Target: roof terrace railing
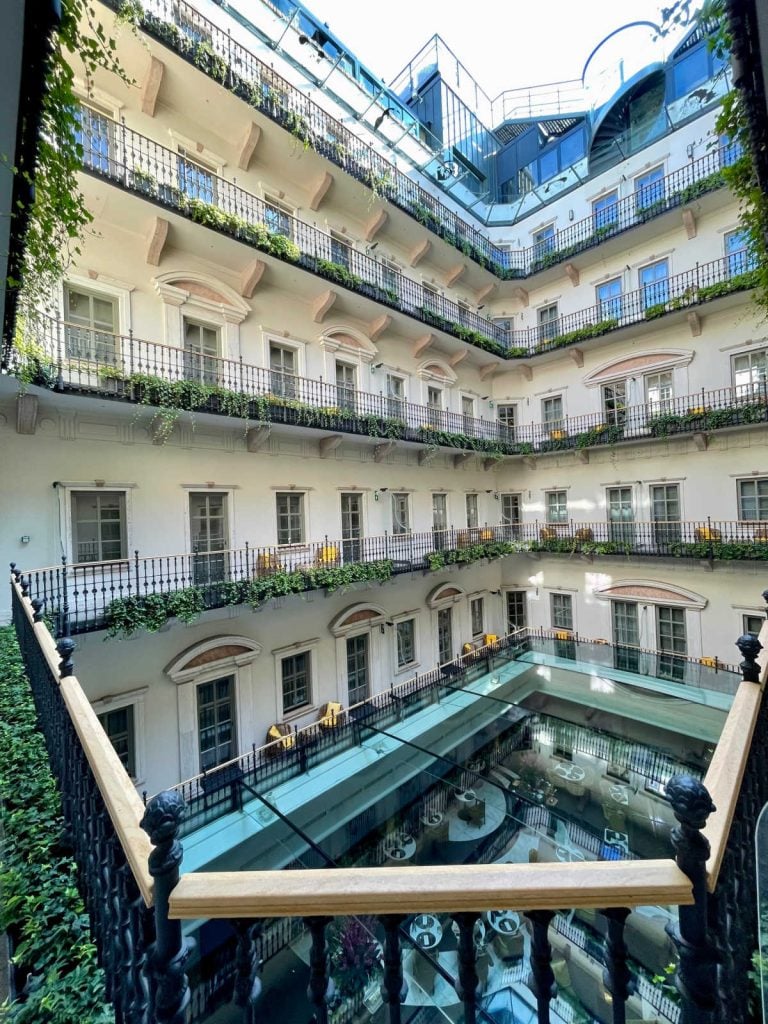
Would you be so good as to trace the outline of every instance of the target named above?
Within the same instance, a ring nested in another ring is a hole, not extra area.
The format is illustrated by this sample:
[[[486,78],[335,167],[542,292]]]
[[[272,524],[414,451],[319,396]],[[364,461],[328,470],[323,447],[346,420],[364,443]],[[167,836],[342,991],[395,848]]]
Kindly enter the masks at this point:
[[[686,952],[678,967],[683,1015],[692,1020],[727,1019],[742,1024],[749,1020],[744,979],[757,936],[752,827],[768,795],[768,726],[763,707],[766,670],[754,661],[761,647],[754,637],[740,637],[743,675],[703,785],[693,778],[676,777],[667,784],[667,795],[681,827],[674,837],[675,857],[641,862],[603,861],[410,867],[394,864],[387,868],[181,873],[181,846],[176,842],[185,807],[177,791],[157,794],[143,811],[132,784],[73,674],[72,643],[62,638],[57,647],[17,580],[12,583],[14,623],[75,846],[75,854],[111,998],[122,1017],[139,1006],[154,1007],[161,992],[164,1012],[182,1015],[190,997],[180,920],[217,919],[231,937],[235,1001],[250,1012],[258,997],[260,919],[303,916],[312,944],[309,999],[318,1021],[328,1024],[330,984],[336,961],[327,957],[326,915],[379,915],[368,924],[383,941],[382,988],[388,1024],[400,1024],[405,981],[414,984],[402,950],[412,942],[404,915],[452,914],[459,934],[458,978],[418,944],[413,952],[455,988],[468,1022],[495,1020],[481,996],[475,935],[479,915],[502,909],[527,915],[530,940],[531,1015],[541,1024],[551,1021],[560,1003],[553,1000],[553,946],[559,948],[550,928],[556,910],[591,908],[603,915],[608,936],[605,985],[622,1018],[630,992],[625,929],[633,927],[628,908],[658,904],[678,907],[678,922],[671,935]],[[150,918],[137,905],[138,894],[154,911]],[[120,908],[122,929],[114,929],[113,907]],[[715,972],[715,949],[728,951]],[[151,970],[145,974],[144,961],[152,942]],[[151,874],[145,867],[151,843]]]
[[[678,169],[653,186],[653,199],[646,203],[642,196],[624,199],[598,217],[589,217],[560,231],[546,242],[512,253],[493,244],[482,230],[464,220],[360,139],[199,12],[185,0],[147,0],[141,11],[141,25],[145,30],[215,80],[296,136],[301,141],[373,190],[374,195],[390,201],[468,257],[502,279],[523,277],[589,248],[611,235],[617,234],[724,184],[718,170],[734,161],[740,153],[735,143]],[[547,109],[574,104],[574,83],[565,82],[535,90],[514,90],[500,95],[507,117],[512,116],[510,104],[525,112],[519,116],[544,116]],[[120,0],[104,0],[107,6],[120,10]]]
[[[525,551],[568,555],[653,557],[740,561],[768,560],[768,523],[764,521],[722,521],[709,518],[700,521],[588,522],[565,520],[560,522],[510,521],[499,525],[394,533],[351,539],[326,537],[318,541],[143,556],[138,553],[114,560],[98,560],[96,551],[80,549],[77,561],[22,572],[24,595],[40,602],[59,635],[84,633],[106,629],[113,635],[126,636],[141,630],[155,631],[170,617],[191,621],[208,609],[245,604],[257,607],[277,596],[320,589],[333,590],[354,582],[381,582],[403,573],[437,571],[451,565],[504,557]]]

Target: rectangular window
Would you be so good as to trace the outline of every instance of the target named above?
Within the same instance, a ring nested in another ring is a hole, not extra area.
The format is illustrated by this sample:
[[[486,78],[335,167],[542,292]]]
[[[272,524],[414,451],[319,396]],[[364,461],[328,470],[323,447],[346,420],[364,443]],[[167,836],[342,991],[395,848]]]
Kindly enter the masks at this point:
[[[663,305],[669,300],[669,265],[668,260],[664,259],[640,269],[639,274],[639,282],[642,293],[642,302],[644,311],[659,305]]]
[[[592,202],[593,228],[596,234],[601,235],[608,234],[611,228],[618,224],[618,191],[612,191]]]
[[[201,200],[206,203],[213,204],[217,203],[217,180],[213,170],[202,165],[196,160],[192,159],[186,151],[180,149],[177,162],[178,176],[178,187],[188,197]]]
[[[755,395],[765,396],[768,365],[765,349],[732,356],[732,372],[733,384],[738,397],[746,398]]]
[[[303,493],[285,492],[277,492],[276,497],[277,531],[277,539],[278,545],[287,545],[304,543],[305,539],[304,512],[304,497]]]
[[[382,258],[381,267],[382,284],[385,290],[399,294],[400,276],[397,265]]]
[[[673,397],[673,375],[671,370],[649,374],[645,378],[645,396],[649,409],[648,411],[653,415],[670,410]]]
[[[398,669],[402,669],[414,663],[416,659],[415,650],[415,619],[408,619],[397,622],[396,627],[397,661]]]
[[[104,729],[128,775],[136,778],[134,719],[134,709],[133,704],[125,707],[109,711],[99,715],[99,721]]]
[[[284,714],[310,703],[311,695],[311,676],[310,653],[308,651],[286,657],[281,660],[282,701]]]
[[[618,645],[639,646],[639,631],[638,606],[636,602],[612,601],[613,639],[614,643]]]
[[[728,264],[728,273],[731,278],[754,269],[757,264],[755,257],[748,249],[748,239],[746,233],[742,230],[727,232],[724,237],[725,251]]]
[[[521,519],[521,496],[517,493],[505,493],[500,495],[501,524],[504,529],[504,536],[506,540],[519,539]]]
[[[623,426],[626,418],[626,381],[618,381],[611,384],[602,386],[603,411],[606,423],[610,425]]]
[[[219,329],[209,325],[189,320],[184,316],[183,321],[184,349],[184,371],[185,379],[199,381],[206,384],[215,385],[220,379],[218,359],[220,351]]]
[[[634,540],[634,517],[631,487],[613,487],[607,489],[606,498],[610,540],[631,544]]]
[[[442,390],[434,387],[428,387],[427,392],[427,405],[429,409],[437,411],[442,410]]]
[[[680,540],[681,533],[680,520],[680,496],[678,484],[651,485],[650,491],[652,518],[656,543],[661,547]]]
[[[117,352],[117,302],[115,298],[91,293],[75,286],[64,285],[65,351],[67,357],[101,364],[115,365]]]
[[[90,562],[109,561],[127,557],[125,493],[114,491],[74,491],[72,496],[73,556],[76,562]]]
[[[395,418],[404,418],[405,390],[405,383],[404,378],[388,373],[386,377],[387,402],[388,416]]]
[[[550,431],[563,429],[563,399],[561,395],[557,395],[542,399],[542,417],[543,425]]]
[[[356,370],[355,366],[337,360],[335,365],[336,385],[336,400],[339,408],[348,411],[354,410],[356,406],[355,398],[356,394]]]
[[[548,523],[556,524],[567,523],[568,519],[567,502],[567,492],[564,490],[546,492],[546,514]]]
[[[550,340],[558,334],[558,305],[555,303],[537,309],[537,317],[539,337],[542,341]]]
[[[573,621],[572,598],[571,594],[555,593],[550,594],[551,614],[552,629],[573,630]]]
[[[554,224],[551,224],[533,234],[534,260],[539,259],[546,254],[553,251],[556,246],[556,234]]]
[[[423,284],[422,287],[424,307],[429,311],[437,313],[441,311],[441,296],[436,288],[427,284]]]
[[[295,398],[297,393],[296,366],[296,351],[292,348],[274,343],[270,343],[269,348],[270,380],[270,391],[276,396],[288,398]]]
[[[367,633],[353,637],[349,637],[346,642],[348,701],[350,706],[366,700],[370,696],[369,681],[369,637]]]
[[[331,232],[330,237],[330,258],[332,262],[349,269],[351,253],[351,246],[348,240],[344,237]]]
[[[656,606],[658,648],[661,652],[685,655],[687,651],[687,645],[685,615],[685,610],[681,608],[662,606]]]
[[[720,167],[730,167],[739,159],[743,151],[740,142],[731,140],[726,134],[719,137],[719,145]]]
[[[636,209],[640,213],[646,211],[655,204],[664,199],[665,194],[663,166],[659,166],[635,178],[634,185]]]
[[[508,591],[506,595],[507,625],[507,632],[512,633],[518,630],[525,628],[527,624],[526,603],[526,591]]]
[[[485,632],[484,625],[484,598],[475,598],[470,601],[471,630],[473,638],[481,637]]]
[[[768,520],[768,478],[757,478],[746,480],[738,481],[738,495],[739,519],[743,521],[761,521]]]
[[[474,418],[475,414],[475,400],[470,396],[462,396],[461,403],[462,415],[466,418]]]
[[[110,173],[114,123],[107,114],[92,107],[81,104],[73,113],[76,121],[75,132],[75,139],[83,148],[83,165],[103,173]]]
[[[503,404],[497,406],[497,417],[499,425],[506,434],[509,440],[514,440],[515,436],[515,430],[517,423],[517,408],[516,404]]]
[[[293,224],[292,211],[278,200],[268,196],[265,197],[264,220],[267,227],[270,231],[290,238],[293,233]]]
[[[622,283],[621,278],[614,278],[601,284],[596,287],[597,302],[600,308],[600,319],[620,319],[622,315]]]
[[[227,495],[222,492],[190,492],[189,497],[190,523],[190,534],[193,557],[193,576],[195,584],[202,585],[224,579],[227,573],[228,559],[228,532]]]
[[[410,533],[410,495],[406,492],[393,492],[392,497],[392,532],[397,535],[401,535]]]
[[[200,771],[207,771],[237,756],[236,741],[234,703],[234,678],[229,676],[209,682],[197,686],[198,732],[200,763]]]
[[[742,617],[742,633],[758,636],[766,620],[763,615],[745,614]]]
[[[363,522],[362,495],[358,492],[348,492],[341,495],[342,554],[345,563],[361,561],[362,552]]]
[[[438,644],[438,661],[441,666],[453,660],[452,617],[452,608],[438,609],[437,620]]]
[[[477,528],[479,524],[478,503],[478,495],[474,493],[465,494],[466,518],[466,522],[467,528],[472,529]]]

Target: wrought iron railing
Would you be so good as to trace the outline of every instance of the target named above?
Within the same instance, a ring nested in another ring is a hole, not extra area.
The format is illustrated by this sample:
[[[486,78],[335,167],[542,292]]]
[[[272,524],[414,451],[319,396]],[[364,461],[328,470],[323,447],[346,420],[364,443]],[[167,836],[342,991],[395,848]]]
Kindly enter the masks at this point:
[[[755,287],[755,272],[747,255],[736,253],[590,307],[524,330],[510,330],[438,294],[359,251],[346,246],[342,263],[338,263],[338,244],[332,236],[280,210],[229,181],[195,165],[184,154],[168,149],[119,123],[80,108],[84,169],[217,231],[396,310],[480,348],[506,358],[522,358],[588,340],[634,323],[654,320],[666,313],[694,306],[733,291]]]
[[[239,186],[195,164],[193,160],[87,108],[80,108],[81,138],[84,169],[208,227],[231,236],[277,258],[299,266],[335,284],[354,291],[502,356],[508,345],[508,332],[497,324],[427,289],[408,277],[386,267],[372,257],[346,246],[340,264],[338,244],[331,235],[273,206]]]
[[[525,277],[597,244],[607,236],[617,234],[724,184],[718,170],[735,159],[739,148],[734,144],[685,165],[654,185],[654,202],[642,203],[633,195],[611,207],[611,216],[589,217],[556,233],[553,239],[513,253],[495,246],[478,227],[464,220],[360,139],[199,12],[184,0],[147,0],[141,16],[142,28],[214,79],[296,136],[300,140],[373,190],[375,195],[390,201],[474,261],[501,278]],[[112,8],[120,9],[120,0],[104,0]]]
[[[158,793],[144,809],[73,673],[72,642],[64,637],[57,647],[17,581],[13,586],[14,622],[62,801],[110,999],[119,1018],[154,1021],[181,1019],[190,1000],[188,969],[194,982],[224,974],[217,951],[227,942],[233,947],[230,977],[233,1004],[249,1022],[258,1008],[263,920],[302,916],[309,944],[308,1009],[320,1024],[329,1024],[345,1005],[336,1006],[332,977],[340,968],[336,953],[329,959],[328,915],[376,915],[355,920],[361,942],[380,942],[370,978],[377,983],[388,1024],[401,1024],[409,986],[419,986],[420,966],[442,979],[466,1022],[489,1024],[499,1019],[484,993],[483,936],[499,908],[510,912],[508,930],[518,935],[520,946],[509,974],[528,1016],[540,1024],[573,1018],[572,996],[567,990],[555,999],[555,969],[561,978],[550,927],[563,908],[597,910],[604,946],[589,977],[618,1024],[640,1008],[631,1000],[631,973],[625,938],[635,916],[626,908],[654,904],[678,907],[669,932],[683,955],[677,969],[681,1020],[750,1022],[745,978],[756,940],[752,827],[768,795],[768,725],[763,706],[764,676],[755,660],[761,645],[752,637],[740,638],[743,677],[703,785],[692,777],[675,777],[666,784],[667,796],[680,827],[673,837],[675,860],[476,865],[345,869],[328,862],[319,870],[181,873],[182,851],[177,839],[185,808],[178,791]],[[455,925],[459,950],[450,964],[411,938],[420,914]],[[213,923],[196,955],[182,935],[181,920]],[[660,995],[652,1000],[656,1013],[677,1017]]]
[[[436,571],[446,566],[526,552],[590,556],[623,556],[755,561],[768,560],[768,521],[722,521],[709,518],[697,521],[545,522],[517,522],[463,529],[452,528],[351,538],[327,538],[317,541],[141,557],[138,551],[122,559],[61,564],[21,572],[25,595],[41,603],[60,636],[109,629],[120,636],[140,628],[157,628],[169,617],[199,614],[208,609],[241,604],[259,605],[281,594],[342,586],[356,581],[381,580],[412,571]]]
[[[63,390],[102,395],[152,406],[175,402],[178,409],[229,415],[258,424],[276,423],[475,452],[493,455],[529,455],[610,445],[628,441],[764,423],[768,418],[768,382],[709,389],[682,396],[618,407],[609,414],[596,412],[545,422],[515,425],[441,409],[325,381],[267,369],[237,360],[199,354],[126,334],[113,334],[41,315],[25,328],[34,342],[33,354],[15,355],[10,368],[36,384]],[[173,395],[164,385],[173,384]]]

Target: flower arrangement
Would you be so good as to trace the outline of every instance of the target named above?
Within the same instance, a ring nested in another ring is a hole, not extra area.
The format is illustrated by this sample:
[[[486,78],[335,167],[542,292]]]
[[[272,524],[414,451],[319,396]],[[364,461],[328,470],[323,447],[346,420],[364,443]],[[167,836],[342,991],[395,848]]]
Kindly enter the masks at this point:
[[[345,998],[351,997],[364,989],[375,975],[382,969],[382,954],[381,945],[375,937],[376,921],[371,917],[362,916],[343,918],[340,924],[334,924],[329,932],[329,946],[332,977],[339,995]]]

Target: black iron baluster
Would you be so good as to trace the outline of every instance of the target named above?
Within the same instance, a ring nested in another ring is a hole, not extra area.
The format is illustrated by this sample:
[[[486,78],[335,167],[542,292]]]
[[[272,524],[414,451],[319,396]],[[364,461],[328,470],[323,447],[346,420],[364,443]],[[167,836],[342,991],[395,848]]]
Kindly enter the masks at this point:
[[[388,1008],[389,1024],[401,1024],[401,1005],[407,996],[407,984],[404,978],[402,964],[402,949],[400,939],[400,935],[402,923],[405,919],[404,915],[393,914],[379,917],[385,932],[384,953],[384,971],[381,988],[381,994]]]
[[[233,999],[235,1005],[242,1009],[242,1024],[255,1024],[255,1004],[261,992],[262,987],[259,975],[261,964],[260,945],[263,927],[263,922],[244,919],[238,919],[231,921],[237,936],[235,958],[235,977]]]
[[[667,784],[666,793],[679,826],[671,832],[677,865],[692,881],[694,902],[692,906],[678,906],[678,926],[667,925],[667,930],[677,949],[679,956],[676,984],[682,998],[682,1011],[680,1024],[713,1024],[717,993],[717,955],[707,933],[708,898],[706,865],[710,852],[710,844],[702,832],[709,815],[715,808],[708,792],[700,780],[686,775],[674,776]]]
[[[463,1003],[465,1024],[475,1024],[476,1020],[480,992],[479,979],[477,971],[477,953],[475,943],[475,926],[480,916],[477,911],[457,913],[453,915],[459,929],[458,948],[458,973],[456,990]]]
[[[310,962],[310,974],[307,993],[309,999],[315,1009],[315,1018],[316,1024],[328,1024],[328,1001],[334,993],[334,986],[329,974],[329,958],[326,940],[326,927],[332,919],[327,917],[308,917],[304,919],[311,935]]]
[[[632,977],[627,964],[628,951],[624,938],[624,931],[626,919],[631,911],[627,908],[610,908],[600,911],[607,920],[608,928],[606,944],[606,967],[603,973],[604,983],[612,998],[612,1016],[613,1024],[626,1024],[626,1001],[633,990]]]
[[[184,966],[191,950],[190,944],[182,938],[181,921],[169,919],[168,912],[170,895],[179,880],[183,849],[177,838],[185,807],[184,801],[176,791],[163,791],[149,801],[140,824],[147,833],[154,848],[149,856],[149,872],[155,881],[154,894],[155,941],[148,952],[147,969],[150,981],[150,1015],[159,1024],[185,1024],[190,993]]]
[[[527,911],[526,915],[532,923],[533,931],[530,959],[531,972],[528,979],[528,986],[533,992],[537,1001],[537,1024],[550,1024],[550,1004],[556,992],[555,979],[551,964],[552,952],[548,937],[549,926],[554,917],[554,912],[546,910]]]

